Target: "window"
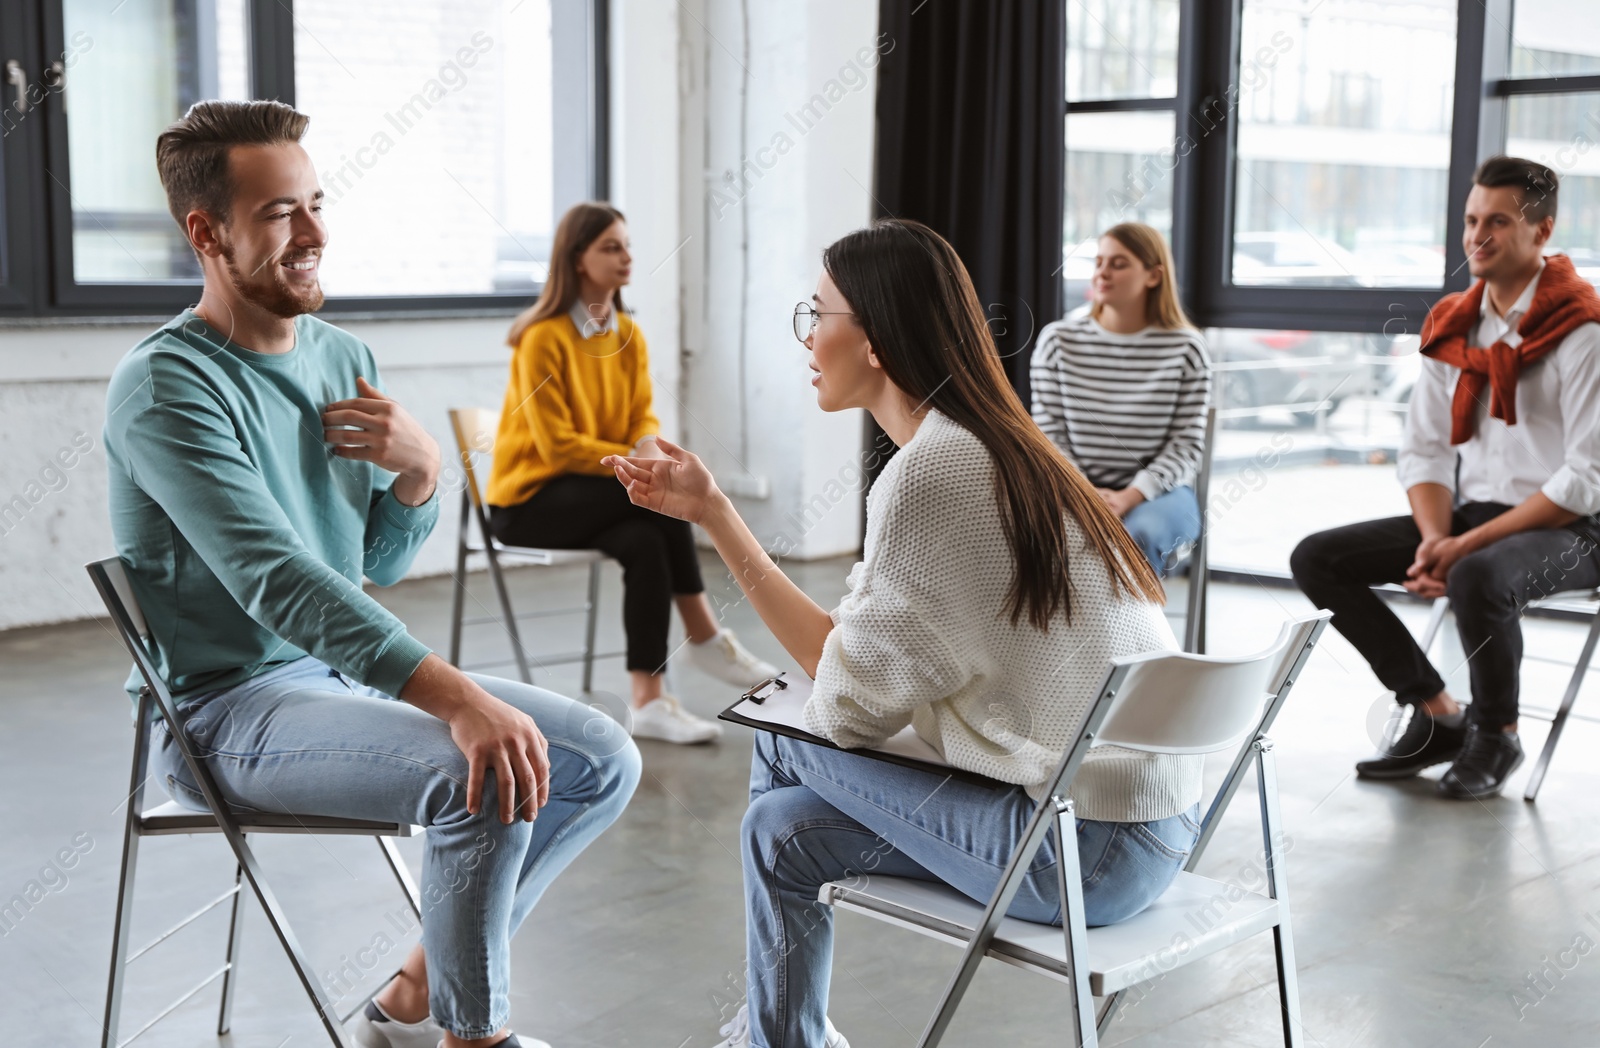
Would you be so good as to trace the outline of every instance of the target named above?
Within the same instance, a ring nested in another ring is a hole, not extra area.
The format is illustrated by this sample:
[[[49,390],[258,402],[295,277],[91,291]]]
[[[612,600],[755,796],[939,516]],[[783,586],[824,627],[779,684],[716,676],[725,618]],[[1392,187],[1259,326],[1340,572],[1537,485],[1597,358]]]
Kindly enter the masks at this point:
[[[1559,177],[1558,214],[1548,251],[1571,255],[1580,274],[1600,288],[1600,93],[1550,95],[1521,95],[1508,98],[1506,148],[1509,154],[1543,159]]]
[[[197,298],[199,268],[169,213],[152,160],[157,133],[200,98],[278,98],[312,117],[304,143],[323,183],[331,242],[322,273],[330,309],[392,311],[522,305],[542,286],[555,218],[572,201],[605,194],[604,76],[605,0],[472,0],[452,5],[430,0],[150,0],[122,5],[94,0],[20,0],[0,6],[5,96],[0,143],[0,315],[170,313]]]
[[[1066,98],[1066,186],[1063,263],[1064,305],[1069,311],[1082,304],[1087,296],[1099,234],[1121,221],[1141,221],[1169,234],[1172,227],[1172,172],[1179,159],[1174,150],[1176,134],[1176,81],[1180,14],[1179,0],[1077,0],[1067,5]]]
[[[1087,294],[1099,235],[1106,229],[1123,221],[1141,221],[1170,235],[1172,215],[1172,191],[1170,174],[1175,121],[1172,112],[1070,112],[1067,118],[1067,184],[1069,188],[1065,219],[1065,307],[1070,310],[1083,303]]]
[[[1172,98],[1176,93],[1180,6],[1177,0],[1077,0],[1068,5],[1066,88],[1068,102],[1115,99]]]
[[[543,282],[553,225],[551,0],[487,4],[481,17],[465,18],[437,0],[371,0],[372,17],[352,17],[350,0],[297,0],[295,7],[296,98],[299,108],[314,116],[304,144],[316,161],[326,195],[323,215],[338,240],[323,262],[324,289],[330,295],[452,295],[510,291],[528,295]]]
[[[134,284],[200,280],[199,265],[168,210],[153,160],[154,143],[161,130],[197,100],[250,98],[244,0],[151,4],[136,18],[96,0],[65,0],[62,6],[66,50],[61,60],[71,92],[68,131],[72,281],[76,284]]]
[[[1309,6],[1294,0],[1245,0],[1240,31],[1238,81],[1242,88],[1238,104],[1232,278],[1239,285],[1318,287],[1442,287],[1445,270],[1444,247],[1454,72],[1456,3],[1452,0],[1418,0],[1402,5],[1375,5],[1365,0],[1328,0]]]
[[[1553,78],[1587,74],[1600,74],[1600,36],[1596,35],[1596,11],[1592,0],[1515,0],[1512,19],[1510,76],[1520,78]]]
[[[1505,152],[1539,160],[1551,167],[1560,179],[1557,217],[1549,251],[1561,251],[1571,256],[1580,274],[1600,288],[1600,5],[1574,0],[1515,0],[1509,46],[1508,76],[1488,85],[1500,104],[1492,116],[1503,117]]]

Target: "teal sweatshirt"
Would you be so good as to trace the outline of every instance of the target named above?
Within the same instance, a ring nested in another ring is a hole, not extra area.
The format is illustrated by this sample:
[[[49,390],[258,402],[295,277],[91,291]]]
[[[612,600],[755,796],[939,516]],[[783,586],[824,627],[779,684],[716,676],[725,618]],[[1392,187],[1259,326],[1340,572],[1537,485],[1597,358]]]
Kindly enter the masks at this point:
[[[389,490],[395,476],[368,463],[336,457],[324,440],[321,413],[331,402],[357,396],[357,375],[381,388],[371,350],[355,337],[310,316],[296,318],[296,348],[285,354],[259,354],[235,344],[187,310],[134,347],[120,362],[110,381],[104,442],[110,465],[110,507],[115,543],[154,639],[156,663],[177,699],[232,686],[308,654],[360,682],[395,696],[430,650],[360,588],[363,575],[384,586],[400,581],[438,517],[438,493],[418,508],[405,507]]]

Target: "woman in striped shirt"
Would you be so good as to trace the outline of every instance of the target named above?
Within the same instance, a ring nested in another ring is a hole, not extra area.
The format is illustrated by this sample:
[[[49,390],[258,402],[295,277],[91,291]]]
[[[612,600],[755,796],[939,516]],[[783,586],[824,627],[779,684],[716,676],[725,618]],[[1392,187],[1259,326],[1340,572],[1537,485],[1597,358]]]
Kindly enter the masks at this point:
[[[1145,224],[1129,222],[1113,226],[1098,241],[1090,305],[1045,328],[1037,340],[1031,362],[1032,414],[1039,426],[1096,487],[1108,506],[1120,517],[1158,574],[1166,575],[1179,550],[1197,539],[1202,521],[1193,486],[1201,459],[1211,384],[1209,360],[1203,336],[1190,323],[1177,298],[1170,250],[1159,232]]]

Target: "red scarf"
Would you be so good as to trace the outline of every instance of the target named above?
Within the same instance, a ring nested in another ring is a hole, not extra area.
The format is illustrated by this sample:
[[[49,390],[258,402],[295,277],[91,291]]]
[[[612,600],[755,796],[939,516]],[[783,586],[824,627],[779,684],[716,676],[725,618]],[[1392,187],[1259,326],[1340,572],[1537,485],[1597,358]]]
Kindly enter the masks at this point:
[[[1466,291],[1445,296],[1434,305],[1425,322],[1420,353],[1461,369],[1452,404],[1451,445],[1462,444],[1474,436],[1474,410],[1487,388],[1490,393],[1489,414],[1511,426],[1516,424],[1516,391],[1520,370],[1558,347],[1568,334],[1585,323],[1600,323],[1600,297],[1589,283],[1577,275],[1570,258],[1559,254],[1547,257],[1531,305],[1516,328],[1523,341],[1514,349],[1501,340],[1486,348],[1467,346],[1467,336],[1482,317],[1485,283],[1481,279]]]

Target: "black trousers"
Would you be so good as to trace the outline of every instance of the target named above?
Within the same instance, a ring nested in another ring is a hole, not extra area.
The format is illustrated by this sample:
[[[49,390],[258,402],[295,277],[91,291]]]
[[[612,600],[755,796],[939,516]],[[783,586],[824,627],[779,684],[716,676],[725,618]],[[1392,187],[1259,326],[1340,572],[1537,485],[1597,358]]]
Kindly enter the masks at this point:
[[[704,589],[690,524],[631,504],[625,489],[614,477],[566,474],[546,482],[528,501],[512,507],[490,507],[490,526],[497,539],[506,544],[561,549],[596,548],[622,564],[624,585],[623,619],[627,643],[626,668],[652,673],[662,673],[668,658],[667,643],[673,595],[700,594]]]
[[[1563,528],[1533,530],[1512,535],[1455,562],[1445,583],[1470,671],[1472,702],[1469,715],[1475,723],[1497,729],[1518,719],[1520,661],[1524,650],[1519,618],[1526,603],[1558,592],[1600,586],[1600,524],[1591,516]],[[1297,585],[1318,607],[1334,611],[1331,624],[1353,644],[1400,703],[1420,703],[1444,690],[1444,681],[1410,632],[1371,587],[1379,584],[1403,582],[1422,538],[1412,516],[1402,516],[1347,525],[1307,536],[1291,554],[1290,567]],[[1510,506],[1481,502],[1461,504],[1452,515],[1451,534],[1460,534],[1506,512]]]

